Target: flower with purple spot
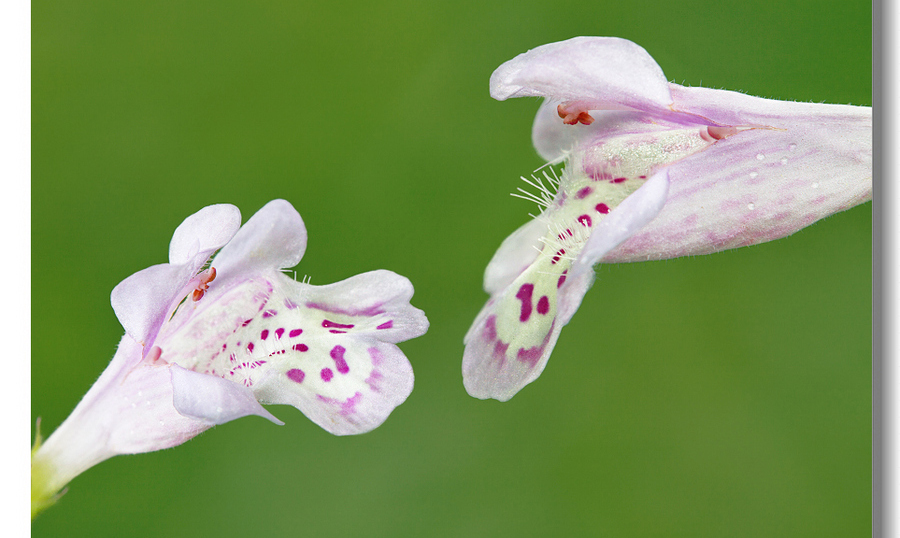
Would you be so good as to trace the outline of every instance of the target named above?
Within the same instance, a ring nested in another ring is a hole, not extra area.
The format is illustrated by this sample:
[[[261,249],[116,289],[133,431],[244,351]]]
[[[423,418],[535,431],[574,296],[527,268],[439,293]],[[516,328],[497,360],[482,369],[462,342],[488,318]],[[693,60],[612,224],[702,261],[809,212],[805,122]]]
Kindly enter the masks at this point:
[[[484,288],[491,296],[465,337],[463,372],[465,388],[474,397],[507,400],[542,373],[563,326],[571,319],[593,281],[594,264],[662,259],[714,252],[781,238],[832,214],[872,199],[872,115],[869,107],[775,101],[728,91],[686,87],[668,83],[659,66],[644,49],[627,40],[607,37],[580,37],[535,48],[501,65],[491,76],[491,95],[496,99],[531,96],[545,97],[533,124],[532,139],[539,154],[549,162],[526,181],[538,190],[520,195],[539,204],[542,213],[507,237],[485,270]],[[552,166],[565,163],[560,173]]]
[[[423,312],[409,304],[414,290],[408,279],[386,270],[368,272],[334,284],[315,286],[288,278],[281,270],[298,264],[305,250],[308,235],[301,217],[287,201],[275,200],[266,205],[242,227],[240,213],[234,205],[210,205],[185,220],[175,231],[169,250],[169,263],[152,266],[125,279],[112,291],[111,304],[126,332],[111,363],[62,425],[32,453],[33,513],[53,502],[55,493],[82,471],[114,455],[146,452],[176,446],[211,427],[250,414],[283,424],[260,404],[292,404],[327,431],[339,435],[363,433],[376,428],[410,393],[413,386],[413,370],[396,343],[425,334],[429,324]]]

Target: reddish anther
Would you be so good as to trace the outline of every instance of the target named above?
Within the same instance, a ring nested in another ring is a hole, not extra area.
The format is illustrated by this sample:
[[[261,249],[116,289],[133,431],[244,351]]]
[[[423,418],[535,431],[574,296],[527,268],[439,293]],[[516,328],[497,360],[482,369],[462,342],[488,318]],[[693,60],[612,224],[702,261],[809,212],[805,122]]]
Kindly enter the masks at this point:
[[[214,267],[210,267],[209,269],[197,275],[199,282],[192,293],[192,300],[196,302],[200,300],[208,289],[209,285],[216,277],[216,271]]]
[[[575,125],[579,123],[586,125],[593,123],[594,119],[587,111],[573,110],[568,109],[567,105],[560,104],[557,108],[558,116],[562,118],[564,123],[568,125]]]

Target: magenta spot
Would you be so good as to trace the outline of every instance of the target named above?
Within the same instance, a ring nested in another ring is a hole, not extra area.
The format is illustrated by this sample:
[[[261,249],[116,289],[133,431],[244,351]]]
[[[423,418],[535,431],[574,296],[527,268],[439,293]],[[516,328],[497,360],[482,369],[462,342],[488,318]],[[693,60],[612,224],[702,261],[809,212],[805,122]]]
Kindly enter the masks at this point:
[[[253,320],[252,318],[247,320],[246,320],[242,323],[242,327],[245,327],[249,325]]]
[[[495,344],[493,354],[496,357],[505,357],[507,351],[510,344],[508,343],[504,343],[499,340]]]
[[[524,322],[528,320],[531,314],[532,308],[532,296],[534,285],[530,283],[522,285],[516,295],[516,298],[522,301],[520,316],[520,322]]]
[[[326,382],[328,382],[332,379],[334,374],[330,368],[323,368],[320,373],[321,379]]]
[[[285,331],[285,329],[283,328],[276,329],[275,336],[277,339],[281,339],[282,336]]]
[[[388,320],[388,321],[376,327],[376,329],[389,329],[393,327],[393,324],[392,320]]]
[[[561,274],[561,275],[558,280],[557,287],[560,288],[564,283],[566,279],[567,275],[567,270]]]
[[[543,352],[543,348],[536,346],[527,349],[523,348],[520,348],[517,353],[517,358],[519,361],[527,363],[531,368],[535,367]]]
[[[619,177],[612,180],[612,183],[621,183],[625,181],[626,181],[627,178],[623,177]]]
[[[260,337],[262,340],[266,340],[269,334],[269,330],[266,329],[262,331],[261,330]]]
[[[263,317],[266,318],[272,317],[276,315],[277,315],[277,311],[269,309],[264,312],[263,313]]]
[[[590,227],[592,225],[592,221],[590,216],[586,215],[582,215],[577,218],[579,223],[586,227]]]
[[[299,336],[304,331],[301,329],[294,329],[289,332],[289,337],[291,337],[291,338]]]
[[[297,383],[302,383],[305,377],[305,373],[299,369],[291,369],[286,372],[287,377],[291,380]]]
[[[549,311],[549,300],[547,296],[542,296],[539,300],[537,304],[537,308],[538,313],[542,315],[546,315]]]
[[[588,186],[581,188],[577,193],[576,196],[577,199],[583,199],[590,195],[593,191],[592,187]]]
[[[373,370],[365,382],[373,392],[380,393],[381,389],[380,383],[384,376],[377,370]]]
[[[346,334],[347,331],[330,329],[329,332],[335,334]]]
[[[554,264],[558,263],[562,256],[566,253],[565,249],[561,249],[556,252],[556,254],[552,257],[551,262],[551,264]]]
[[[251,342],[247,344],[247,348],[248,352],[252,352],[254,348],[254,344]]]
[[[491,341],[497,339],[496,320],[496,315],[490,315],[485,322],[485,326],[483,335],[486,340]]]
[[[372,347],[367,349],[372,361],[373,366],[377,367],[383,363],[383,356],[378,348]]]
[[[227,343],[222,345],[222,351],[225,351],[227,347]]]
[[[595,208],[599,213],[604,214],[608,214],[610,210],[609,206],[603,203],[599,203],[601,204],[597,204]]]
[[[301,352],[305,352],[308,351],[308,347],[304,344],[300,343],[301,344],[295,344],[292,348],[293,350]]]
[[[344,354],[346,350],[343,346],[338,345],[333,348],[330,353],[331,358],[335,361],[336,366],[338,373],[345,374],[349,372],[349,367],[346,362],[344,358]]]
[[[342,324],[330,321],[331,320],[323,320],[322,327],[327,328],[332,328],[349,329],[355,326],[352,324]]]
[[[285,299],[284,302],[285,307],[289,309],[295,309],[299,306],[291,300],[289,299]]]
[[[646,179],[647,176],[645,175],[640,175],[639,178],[642,179]]]
[[[340,415],[345,416],[356,413],[355,407],[359,402],[362,398],[362,394],[360,392],[356,392],[353,397],[350,397],[341,404],[341,408]]]

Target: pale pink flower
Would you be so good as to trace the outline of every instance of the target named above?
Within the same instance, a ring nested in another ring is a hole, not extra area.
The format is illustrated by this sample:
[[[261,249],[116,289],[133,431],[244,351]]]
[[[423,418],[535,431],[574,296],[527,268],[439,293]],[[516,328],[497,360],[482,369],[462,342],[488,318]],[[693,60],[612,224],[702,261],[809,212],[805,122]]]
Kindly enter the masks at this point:
[[[125,279],[111,293],[112,306],[126,331],[110,364],[69,417],[33,454],[33,479],[46,498],[88,468],[112,456],[153,451],[178,445],[211,427],[247,415],[258,415],[276,423],[283,424],[260,404],[292,404],[327,431],[338,435],[364,433],[378,426],[410,393],[413,386],[413,370],[396,343],[425,334],[429,324],[423,312],[409,305],[414,290],[408,279],[386,270],[365,273],[334,284],[319,287],[296,281],[280,271],[300,262],[308,239],[302,218],[286,200],[271,201],[241,227],[239,209],[230,205],[212,205],[187,218],[175,231],[169,250],[169,263],[152,266]]]
[[[540,191],[530,195],[542,208],[542,213],[506,238],[486,269],[484,287],[491,296],[464,339],[463,380],[470,395],[505,401],[540,375],[564,325],[572,318],[594,277],[592,267],[597,263],[655,260],[718,251],[782,238],[822,218],[872,199],[871,109],[866,107],[774,101],[728,91],[686,87],[668,83],[661,69],[643,48],[622,38],[580,37],[539,47],[502,64],[491,77],[491,95],[498,100],[527,96],[546,97],[535,118],[532,136],[536,151],[551,164],[566,163],[559,178],[549,167],[530,181]]]

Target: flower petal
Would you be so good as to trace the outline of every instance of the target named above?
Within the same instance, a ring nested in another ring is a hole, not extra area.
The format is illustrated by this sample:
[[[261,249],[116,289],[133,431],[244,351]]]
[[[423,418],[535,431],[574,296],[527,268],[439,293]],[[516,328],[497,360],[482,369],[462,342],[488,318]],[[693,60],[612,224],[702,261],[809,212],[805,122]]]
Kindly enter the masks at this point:
[[[292,281],[280,275],[285,282],[279,286],[287,294],[281,301],[286,307],[271,316],[253,321],[251,327],[271,340],[280,334],[287,343],[266,356],[265,373],[252,387],[261,402],[294,405],[327,431],[339,435],[364,433],[380,425],[397,405],[405,401],[413,388],[413,370],[402,352],[391,344],[424,334],[429,325],[424,313],[408,304],[414,290],[408,279],[384,270],[361,274],[338,283],[325,286],[312,286]]]
[[[577,37],[564,41],[540,46],[505,62],[492,74],[490,85],[492,97],[501,101],[511,97],[544,96],[560,101],[577,103],[582,110],[603,109],[615,109],[655,110],[668,107],[672,101],[666,78],[656,62],[643,48],[628,40],[610,37]]]
[[[259,404],[252,392],[244,386],[215,376],[203,374],[184,369],[176,365],[171,365],[170,368],[174,407],[182,415],[200,420],[212,425],[218,425],[249,415],[257,415],[267,419],[276,424],[284,424]]]
[[[571,283],[582,274],[593,270],[593,266],[597,263],[609,252],[641,230],[656,218],[666,204],[669,190],[669,169],[663,169],[658,172],[614,209],[597,225],[569,272]],[[561,287],[561,293],[565,293],[569,280]]]
[[[675,93],[680,100],[677,106],[722,117],[730,123],[766,125],[770,128],[748,129],[718,141],[708,149],[669,167],[671,186],[667,203],[656,219],[629,240],[603,258],[604,262],[638,261],[707,253],[759,243],[787,236],[824,217],[872,199],[871,108],[771,101],[737,93],[697,88],[682,88]],[[713,104],[699,105],[700,101]]]
[[[233,237],[240,227],[241,221],[240,211],[235,206],[228,204],[218,204],[205,207],[183,221],[174,232],[169,249],[169,261],[173,264],[186,264],[200,252],[212,252],[226,244]]]
[[[241,278],[240,274],[292,267],[298,263],[304,254],[307,242],[307,234],[305,226],[299,214],[290,203],[284,200],[272,200],[249,219],[233,238],[219,253],[214,260],[213,265],[217,270],[217,287],[227,287],[226,283],[233,278]]]
[[[538,256],[543,245],[540,240],[547,232],[548,227],[547,223],[539,219],[531,219],[506,238],[496,252],[487,266],[484,277],[484,290],[493,295],[501,291],[512,283]]]
[[[129,336],[142,344],[151,344],[177,295],[192,277],[195,269],[190,265],[159,264],[135,273],[118,284],[111,293],[111,303],[117,317]]]
[[[319,286],[304,285],[286,279],[295,286],[297,295],[304,300],[303,305],[318,312],[318,316],[334,320],[341,319],[346,321],[355,320],[356,326],[352,332],[365,331],[372,337],[385,342],[396,343],[420,336],[427,331],[429,324],[424,312],[409,303],[415,289],[407,278],[387,270],[377,270],[353,276],[335,284]]]
[[[265,377],[253,389],[262,402],[294,405],[314,422],[331,433],[341,435],[365,433],[379,426],[397,406],[404,402],[412,390],[414,379],[412,368],[403,353],[395,345],[361,338],[333,338],[329,339],[308,340],[311,348],[307,354],[289,350],[287,354],[274,357]]]

